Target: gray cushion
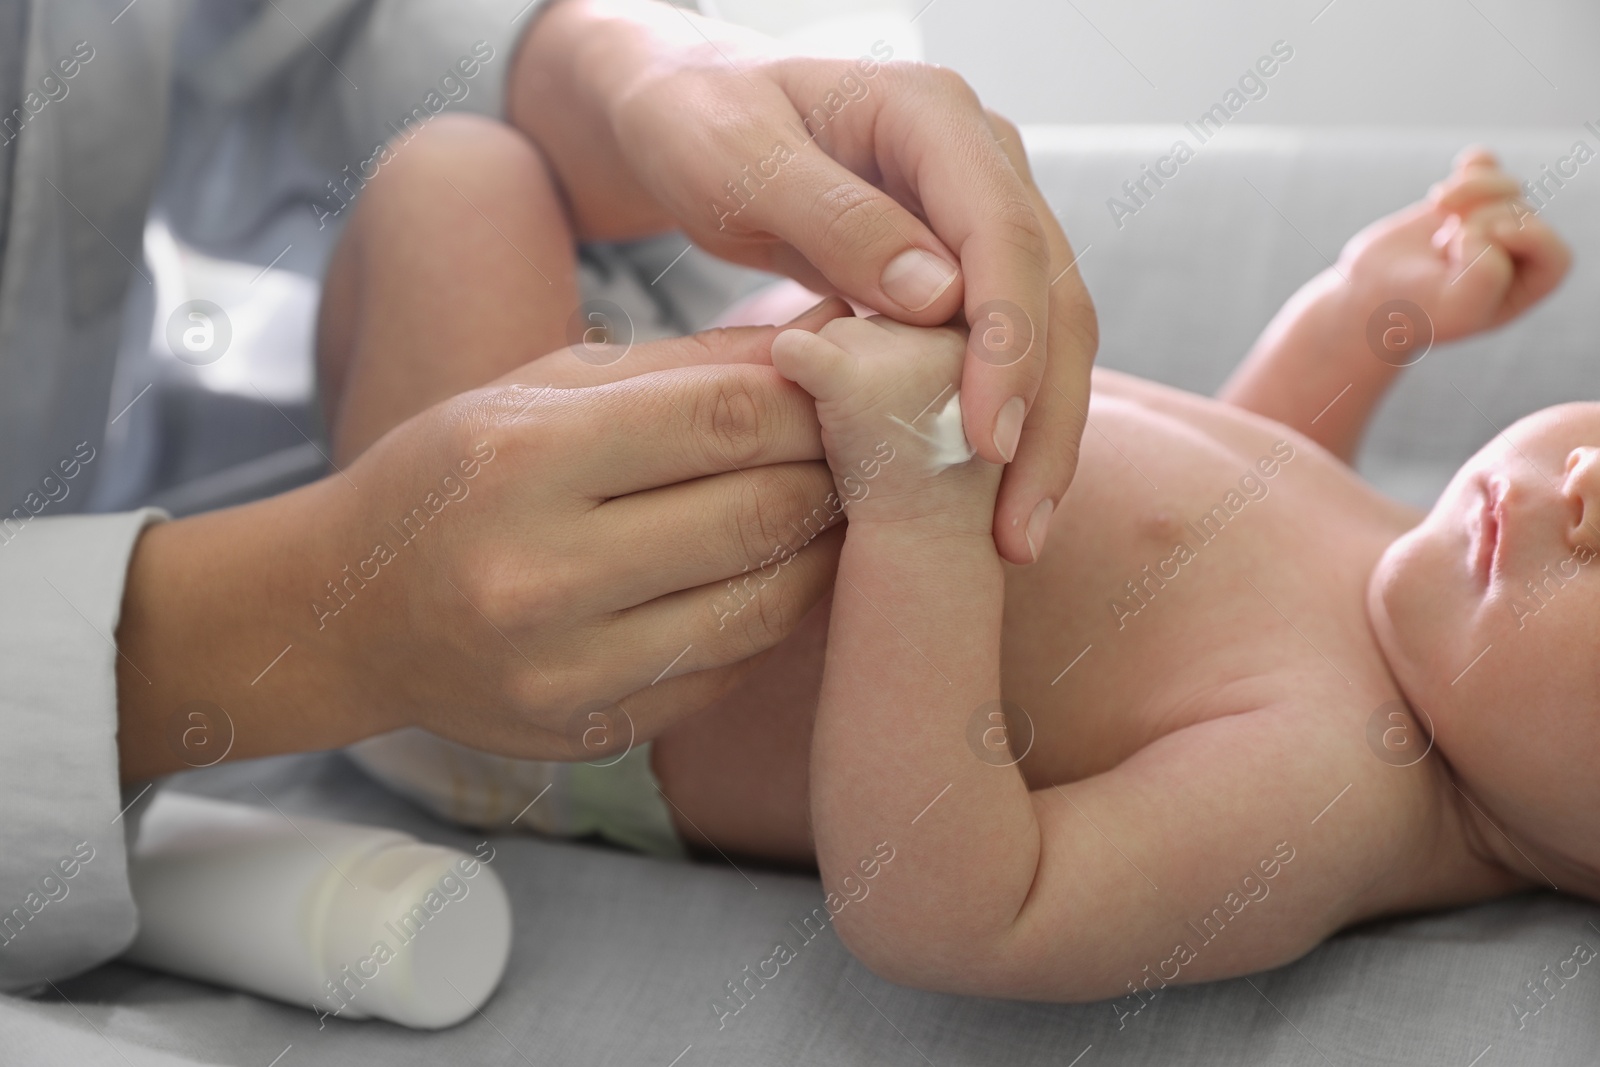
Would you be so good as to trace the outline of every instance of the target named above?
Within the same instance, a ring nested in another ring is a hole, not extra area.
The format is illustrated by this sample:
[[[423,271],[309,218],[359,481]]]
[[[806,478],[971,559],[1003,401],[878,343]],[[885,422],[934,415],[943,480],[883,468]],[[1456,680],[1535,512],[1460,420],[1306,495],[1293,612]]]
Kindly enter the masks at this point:
[[[517,909],[515,946],[501,989],[478,1017],[448,1032],[423,1035],[380,1022],[329,1019],[322,1030],[313,1012],[114,964],[58,986],[73,1007],[51,992],[34,1002],[0,1001],[0,1031],[55,1032],[74,1043],[73,1057],[39,1062],[126,1064],[84,1025],[90,1023],[142,1065],[147,1049],[166,1050],[204,1064],[264,1066],[292,1044],[281,1065],[491,1063],[668,1065],[686,1050],[678,1065],[814,1064],[1067,1065],[1087,1049],[1079,1065],[1197,1063],[1223,1065],[1466,1064],[1491,1045],[1481,1064],[1590,1064],[1599,1034],[1594,981],[1587,967],[1519,1030],[1513,1003],[1536,972],[1569,956],[1576,941],[1600,946],[1589,905],[1544,892],[1425,918],[1374,924],[1340,935],[1298,963],[1246,979],[1164,990],[1135,1015],[1126,1004],[1046,1005],[933,995],[886,984],[855,962],[830,930],[805,943],[792,927],[821,903],[815,879],[746,866],[676,864],[606,848],[525,838],[495,839],[497,868]],[[400,828],[469,851],[480,839],[441,825],[366,779],[340,754],[224,766],[187,776],[186,789],[241,802],[261,803],[257,786],[287,813],[327,815]],[[745,967],[767,958],[782,938],[798,955],[730,1017],[712,1007]]]
[[[1283,301],[1336,257],[1344,242],[1366,223],[1415,201],[1448,172],[1455,151],[1476,140],[1491,146],[1515,175],[1531,176],[1568,154],[1575,139],[1600,149],[1600,138],[1586,129],[1522,131],[1295,130],[1265,127],[1225,128],[1118,227],[1106,202],[1114,196],[1128,202],[1120,186],[1168,151],[1176,138],[1197,139],[1183,127],[1049,127],[1029,131],[1036,178],[1068,227],[1101,319],[1101,363],[1207,394],[1221,383]],[[1515,418],[1553,403],[1600,397],[1600,362],[1595,357],[1600,307],[1600,159],[1595,159],[1551,197],[1542,215],[1575,247],[1575,268],[1558,293],[1520,321],[1485,337],[1435,349],[1405,375],[1381,411],[1360,458],[1360,467],[1380,488],[1425,507],[1463,460]]]

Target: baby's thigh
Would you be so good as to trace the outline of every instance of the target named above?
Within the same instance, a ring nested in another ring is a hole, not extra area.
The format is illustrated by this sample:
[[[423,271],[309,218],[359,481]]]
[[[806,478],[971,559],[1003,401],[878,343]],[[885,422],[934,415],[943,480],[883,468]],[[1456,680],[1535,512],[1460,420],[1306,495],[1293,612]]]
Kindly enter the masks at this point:
[[[345,413],[361,421],[360,436],[371,437],[438,400],[484,384],[537,357],[566,345],[578,299],[574,237],[548,166],[534,145],[508,126],[475,116],[440,116],[408,140],[396,139],[373,179],[355,195],[346,227],[329,267],[318,325],[318,360],[326,409],[338,413],[344,394],[363,393],[362,411]]]
[[[678,829],[692,849],[808,866],[815,862],[809,815],[809,765],[811,737],[821,679],[831,597],[825,597],[787,638],[755,661],[730,691],[707,708],[663,733],[652,744],[652,765]]]

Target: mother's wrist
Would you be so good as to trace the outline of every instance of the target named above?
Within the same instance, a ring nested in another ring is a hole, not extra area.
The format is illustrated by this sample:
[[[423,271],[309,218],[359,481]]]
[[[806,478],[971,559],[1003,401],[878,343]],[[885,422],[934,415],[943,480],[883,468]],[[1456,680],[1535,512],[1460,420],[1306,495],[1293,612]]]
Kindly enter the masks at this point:
[[[389,728],[381,709],[348,677],[348,634],[318,634],[310,594],[335,557],[329,532],[349,506],[324,482],[259,502],[154,526],[144,531],[131,560],[117,635],[118,740],[124,780],[138,780],[216,761],[336,747]],[[205,727],[197,732],[184,724],[190,720]]]
[[[512,66],[506,104],[507,119],[533,141],[551,165],[567,199],[579,238],[594,240],[621,240],[664,231],[672,223],[636,179],[621,147],[616,110],[633,80],[654,63],[651,31],[623,15],[621,6],[584,0],[555,0],[535,20],[519,45]]]

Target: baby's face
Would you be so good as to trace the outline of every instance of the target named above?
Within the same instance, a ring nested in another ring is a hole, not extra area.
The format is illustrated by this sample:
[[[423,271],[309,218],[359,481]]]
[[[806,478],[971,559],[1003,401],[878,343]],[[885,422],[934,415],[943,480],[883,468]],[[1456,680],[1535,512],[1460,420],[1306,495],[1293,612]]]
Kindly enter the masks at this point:
[[[1496,821],[1545,851],[1600,867],[1600,528],[1600,403],[1572,403],[1546,409],[1520,420],[1490,442],[1459,470],[1426,519],[1387,548],[1367,589],[1370,616],[1387,659],[1406,695],[1432,719],[1438,747]]]

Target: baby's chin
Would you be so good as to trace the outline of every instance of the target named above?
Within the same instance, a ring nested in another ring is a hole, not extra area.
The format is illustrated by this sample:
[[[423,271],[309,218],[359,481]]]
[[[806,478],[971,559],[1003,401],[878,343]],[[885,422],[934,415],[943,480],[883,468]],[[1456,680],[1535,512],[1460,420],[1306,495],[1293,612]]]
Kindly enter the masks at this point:
[[[1483,647],[1487,604],[1483,589],[1476,586],[1468,555],[1473,537],[1456,515],[1436,510],[1419,524],[1399,536],[1384,549],[1368,578],[1365,600],[1369,621],[1390,668],[1410,696],[1423,701],[1445,700],[1451,679]]]
[[[1413,540],[1417,533],[1413,531],[1399,537],[1386,548],[1374,566],[1368,579],[1365,594],[1366,613],[1379,647],[1392,673],[1407,695],[1421,699],[1424,694],[1416,692],[1417,629],[1421,621],[1412,609],[1426,597],[1428,580],[1416,565]]]

